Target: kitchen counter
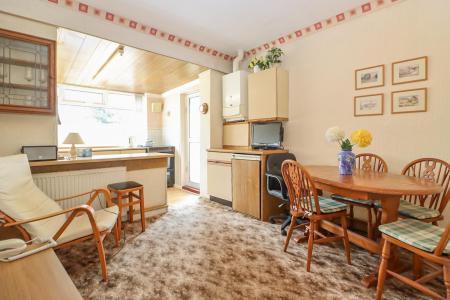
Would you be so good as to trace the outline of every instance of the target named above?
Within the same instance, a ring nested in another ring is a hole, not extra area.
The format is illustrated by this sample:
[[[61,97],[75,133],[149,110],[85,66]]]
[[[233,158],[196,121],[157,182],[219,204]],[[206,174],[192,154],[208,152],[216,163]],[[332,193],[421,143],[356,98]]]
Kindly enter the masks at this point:
[[[132,154],[124,154],[94,155],[93,157],[30,162],[31,171],[36,183],[41,190],[52,198],[61,198],[83,193],[96,188],[106,188],[107,184],[126,181],[136,181],[144,186],[145,207],[146,215],[150,216],[162,213],[167,211],[167,181],[168,159],[175,155],[167,153],[134,153]],[[136,206],[135,212],[139,212]],[[136,214],[136,220],[140,214]]]
[[[94,155],[91,157],[78,157],[74,159],[64,159],[45,161],[40,161],[30,162],[30,167],[51,166],[69,165],[76,164],[97,163],[119,161],[143,160],[174,157],[174,154],[158,153],[134,153],[132,154],[122,154],[100,155]]]
[[[273,149],[269,150],[257,149],[253,149],[249,147],[226,147],[222,148],[211,148],[206,150],[209,152],[214,152],[231,153],[244,154],[263,155],[267,155],[279,153],[288,153],[288,150],[284,149]]]

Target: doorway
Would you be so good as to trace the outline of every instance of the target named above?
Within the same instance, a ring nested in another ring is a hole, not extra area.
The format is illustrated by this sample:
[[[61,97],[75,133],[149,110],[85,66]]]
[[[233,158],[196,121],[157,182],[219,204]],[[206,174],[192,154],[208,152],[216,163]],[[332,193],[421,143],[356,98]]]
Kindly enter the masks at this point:
[[[187,144],[186,147],[187,151],[186,156],[186,186],[194,189],[198,191],[199,187],[200,179],[200,113],[199,109],[200,103],[200,97],[198,93],[194,93],[187,96],[187,129],[186,140]]]

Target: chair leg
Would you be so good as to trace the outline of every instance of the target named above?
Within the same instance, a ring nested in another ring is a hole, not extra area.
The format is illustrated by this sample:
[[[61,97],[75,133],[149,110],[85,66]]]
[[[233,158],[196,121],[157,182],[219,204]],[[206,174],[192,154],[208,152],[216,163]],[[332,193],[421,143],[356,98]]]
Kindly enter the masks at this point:
[[[117,227],[118,235],[119,241],[121,237],[122,219],[122,197],[121,193],[117,193],[117,198],[118,210]]]
[[[308,245],[307,264],[307,272],[310,272],[310,268],[312,257],[313,247],[314,243],[315,229],[315,221],[312,221],[311,219],[310,223],[309,234]]]
[[[347,226],[347,220],[346,216],[342,216],[341,219],[341,224],[343,232],[343,242],[346,256],[348,264],[352,265],[351,264],[351,253],[350,245],[348,237]]]
[[[354,208],[352,204],[348,204],[349,206],[349,226],[352,227],[353,227],[354,212]]]
[[[119,247],[120,243],[120,239],[118,227],[118,221],[116,221],[116,222],[113,229],[114,230],[113,234],[114,232],[115,246],[118,247]]]
[[[387,267],[390,255],[390,244],[391,243],[386,240],[385,239],[382,253],[382,257],[379,269],[378,276],[378,281],[376,295],[376,300],[381,300],[383,289],[384,283],[386,276]]]
[[[413,275],[415,280],[420,279],[418,278],[422,277],[423,265],[423,259],[418,255],[414,253],[413,254]]]
[[[370,207],[367,209],[368,215],[367,229],[368,237],[369,239],[373,239],[374,233],[372,217],[372,208]]]
[[[289,228],[288,231],[285,242],[284,248],[284,252],[286,252],[291,238],[292,236],[293,231],[296,225],[297,219],[298,218],[293,216],[291,219],[291,223]]]
[[[450,299],[450,266],[448,266],[444,265],[443,268],[444,277],[444,281],[446,288],[446,298],[449,299]]]
[[[145,215],[144,198],[143,188],[142,188],[140,189],[139,190],[140,204],[141,222],[142,232],[146,231],[145,230],[146,224]]]
[[[133,197],[132,193],[129,193],[128,195],[129,209],[129,213],[128,218],[130,223],[133,223],[134,207],[134,206],[130,204],[133,202]]]
[[[108,280],[107,270],[106,263],[106,259],[104,251],[103,242],[103,236],[102,238],[99,234],[95,235],[97,249],[98,251],[99,259],[101,266],[103,280],[106,281]]]

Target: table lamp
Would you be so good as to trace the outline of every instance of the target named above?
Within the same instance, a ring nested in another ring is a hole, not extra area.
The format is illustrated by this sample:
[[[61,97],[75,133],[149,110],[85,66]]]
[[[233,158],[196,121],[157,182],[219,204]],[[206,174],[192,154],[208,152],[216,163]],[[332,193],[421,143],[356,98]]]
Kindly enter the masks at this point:
[[[72,133],[69,133],[63,143],[64,144],[71,144],[70,154],[71,158],[76,158],[77,154],[75,144],[84,144],[84,142],[79,133],[74,132],[70,132]]]

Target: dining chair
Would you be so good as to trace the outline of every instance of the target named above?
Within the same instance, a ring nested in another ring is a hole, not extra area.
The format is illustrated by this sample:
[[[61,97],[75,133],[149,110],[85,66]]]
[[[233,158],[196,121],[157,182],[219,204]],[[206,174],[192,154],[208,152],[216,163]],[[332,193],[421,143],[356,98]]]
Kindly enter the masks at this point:
[[[445,209],[450,198],[450,164],[440,159],[432,158],[421,158],[416,160],[415,160],[406,165],[402,172],[403,175],[411,176],[428,180],[435,182],[443,187],[443,191],[438,194],[434,194],[430,196],[417,196],[405,195],[401,201],[399,213],[402,217],[411,218],[419,220],[437,225],[437,222],[443,219],[442,213]]]
[[[300,227],[305,227],[305,236],[298,239],[298,242],[308,239],[308,249],[306,270],[310,273],[310,268],[314,243],[318,244],[342,240],[344,245],[347,262],[351,265],[350,246],[347,231],[347,205],[333,200],[329,198],[318,196],[318,192],[309,174],[301,164],[292,160],[285,160],[282,165],[282,176],[287,186],[290,202],[290,211],[292,218],[285,242],[284,249],[286,253],[294,229]],[[319,231],[320,221],[333,219],[340,219],[342,231],[342,235],[330,236],[326,236]],[[297,225],[297,218],[309,220],[309,226],[304,224]]]
[[[0,224],[4,227],[14,227],[18,229],[25,241],[36,239],[40,240],[53,239],[57,244],[55,248],[64,248],[83,241],[91,239],[95,240],[101,267],[103,279],[107,280],[106,260],[103,245],[103,238],[114,229],[116,247],[119,243],[116,224],[118,213],[118,207],[112,203],[109,191],[105,189],[99,189],[72,197],[68,197],[63,200],[86,195],[91,195],[86,204],[63,210],[60,205],[41,191],[35,184],[32,177],[26,154],[8,156],[0,157]],[[100,194],[102,194],[106,204],[105,208],[95,211],[91,204],[98,199]],[[80,260],[85,259],[80,256]]]
[[[386,275],[389,275],[435,299],[450,299],[450,260],[448,256],[450,252],[450,244],[448,244],[450,236],[450,223],[447,224],[446,228],[440,228],[432,224],[413,219],[404,219],[396,222],[380,225],[379,228],[384,242],[382,252],[382,257],[379,269],[376,296],[377,300],[381,299]],[[418,278],[412,279],[388,269],[388,263],[390,256],[392,245],[402,248],[418,256],[442,267],[434,268],[432,272],[424,276]],[[446,297],[443,297],[434,291],[423,285],[439,275],[443,275],[446,291]]]
[[[410,218],[437,225],[439,221],[443,219],[443,213],[450,199],[450,164],[440,159],[434,158],[420,158],[409,163],[403,168],[402,173],[403,175],[410,176],[427,180],[434,182],[442,186],[443,190],[439,193],[431,195],[417,196],[419,195],[404,195],[400,201],[399,210],[398,210],[400,218]],[[377,209],[376,227],[380,226],[381,218],[381,212],[379,204],[375,203],[376,210]]]
[[[360,207],[366,209],[367,213],[367,234],[369,239],[373,239],[375,233],[377,213],[373,201],[355,199],[335,194],[330,197],[337,201],[347,204],[349,208],[349,214],[350,226],[354,219],[354,206]],[[388,172],[388,167],[386,162],[379,156],[375,154],[369,153],[363,153],[356,155],[354,168],[369,172]]]

